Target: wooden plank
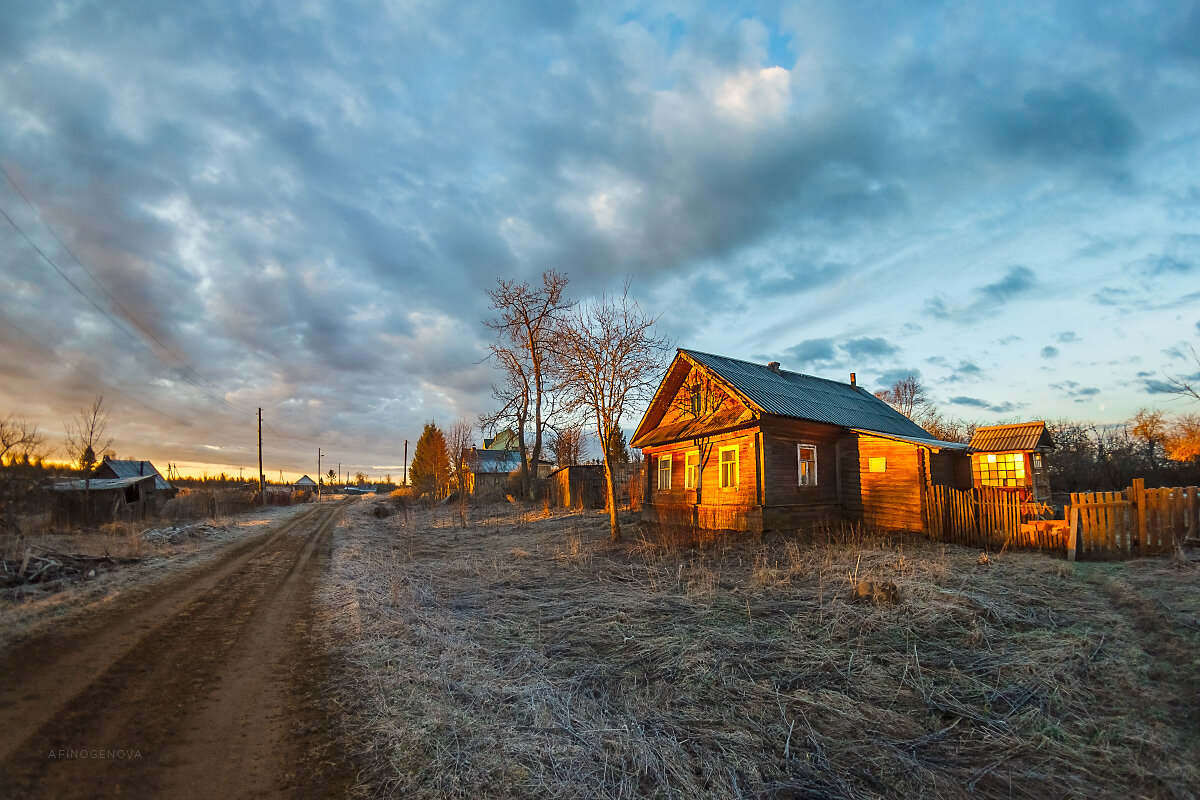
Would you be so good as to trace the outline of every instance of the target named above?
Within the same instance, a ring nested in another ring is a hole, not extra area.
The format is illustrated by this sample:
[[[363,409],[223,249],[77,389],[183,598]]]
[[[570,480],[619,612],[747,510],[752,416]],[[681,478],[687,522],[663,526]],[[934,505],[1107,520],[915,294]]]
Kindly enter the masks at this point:
[[[1077,559],[1077,551],[1079,531],[1078,518],[1079,520],[1079,511],[1077,505],[1072,504],[1067,506],[1067,511],[1069,526],[1066,545],[1067,549],[1067,560],[1073,562]],[[1077,497],[1073,493],[1072,498]]]
[[[1137,478],[1132,481],[1129,500],[1133,503],[1136,510],[1137,525],[1136,529],[1140,552],[1144,554],[1148,545],[1148,536],[1146,514],[1146,495],[1144,483],[1144,479]]]

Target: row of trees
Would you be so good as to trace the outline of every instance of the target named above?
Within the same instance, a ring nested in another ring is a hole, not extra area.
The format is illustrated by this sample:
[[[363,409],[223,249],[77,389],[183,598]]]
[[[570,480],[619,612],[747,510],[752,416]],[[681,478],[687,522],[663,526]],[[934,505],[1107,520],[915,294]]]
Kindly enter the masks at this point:
[[[1047,421],[1047,428],[1056,446],[1047,461],[1052,486],[1056,492],[1094,491],[1117,491],[1129,486],[1134,478],[1144,478],[1149,486],[1200,485],[1200,414],[1189,412],[1173,414],[1154,409],[1142,409],[1123,423],[1108,425],[1065,419]],[[911,375],[875,394],[939,439],[966,442],[981,423],[946,417],[937,410],[919,379]],[[1200,398],[1195,382],[1185,378],[1177,377],[1167,379],[1175,394],[1197,402]]]
[[[656,317],[644,313],[630,296],[628,282],[619,296],[605,293],[591,302],[576,302],[566,297],[567,275],[547,269],[540,284],[502,280],[488,293],[495,316],[484,322],[496,336],[489,349],[501,376],[493,386],[493,395],[499,404],[495,412],[481,418],[481,424],[490,431],[509,426],[517,433],[523,494],[532,499],[534,470],[548,441],[557,463],[575,463],[582,453],[584,426],[591,427],[602,448],[612,539],[621,539],[615,499],[614,467],[618,454],[625,450],[619,425],[626,412],[649,397],[669,357],[670,343],[655,332]]]

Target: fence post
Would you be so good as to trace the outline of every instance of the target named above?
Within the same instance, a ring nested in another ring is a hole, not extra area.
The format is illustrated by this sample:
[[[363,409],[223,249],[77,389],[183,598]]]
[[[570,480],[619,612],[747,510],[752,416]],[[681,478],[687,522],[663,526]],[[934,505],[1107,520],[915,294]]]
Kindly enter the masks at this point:
[[[1149,539],[1146,515],[1146,496],[1143,478],[1134,478],[1130,490],[1130,500],[1133,501],[1137,517],[1137,534],[1139,545],[1139,555],[1144,556],[1148,554],[1149,548]]]
[[[1067,535],[1066,550],[1066,556],[1068,561],[1073,562],[1076,560],[1076,553],[1079,530],[1078,520],[1079,518],[1079,511],[1075,505],[1068,505],[1069,522],[1069,530]]]

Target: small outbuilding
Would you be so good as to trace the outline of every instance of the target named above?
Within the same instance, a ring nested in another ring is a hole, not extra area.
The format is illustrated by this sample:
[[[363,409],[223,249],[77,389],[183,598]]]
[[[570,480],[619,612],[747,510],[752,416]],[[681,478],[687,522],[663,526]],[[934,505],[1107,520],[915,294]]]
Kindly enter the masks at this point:
[[[94,478],[128,478],[152,476],[154,480],[154,487],[161,497],[167,499],[174,497],[178,490],[163,477],[150,461],[142,460],[112,459],[105,457],[101,464],[93,471]]]
[[[318,488],[318,483],[305,474],[293,484],[293,490],[302,491],[316,492]]]
[[[975,488],[994,487],[1019,493],[1024,500],[1046,503],[1050,502],[1051,492],[1045,456],[1055,446],[1043,420],[1025,423],[980,427],[975,430],[970,441],[972,478]]]
[[[151,475],[118,478],[92,478],[58,481],[51,485],[51,515],[54,526],[97,525],[119,520],[129,522],[143,519],[160,511],[162,499],[155,486],[155,478]]]
[[[781,369],[779,363],[760,364],[689,350],[679,350],[630,442],[643,451],[647,464],[642,506],[647,521],[688,521],[700,528],[741,530],[788,529],[829,517],[858,520],[887,529],[919,531],[925,529],[926,493],[930,484],[969,489],[971,481],[967,444],[939,440],[852,380],[844,383]]]
[[[563,466],[549,474],[549,491],[552,504],[560,508],[592,509],[605,508],[605,480],[602,463]]]

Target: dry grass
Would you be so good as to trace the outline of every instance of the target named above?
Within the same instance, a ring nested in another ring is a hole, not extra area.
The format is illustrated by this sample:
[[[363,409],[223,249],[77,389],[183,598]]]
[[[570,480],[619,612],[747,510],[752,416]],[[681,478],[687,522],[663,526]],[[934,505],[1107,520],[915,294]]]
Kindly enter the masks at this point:
[[[702,546],[681,546],[627,522],[627,544],[608,544],[607,519],[601,513],[542,516],[542,510],[503,505],[477,511],[471,529],[456,528],[434,508],[379,520],[358,507],[338,532],[331,583],[324,592],[328,627],[346,663],[335,701],[345,710],[363,766],[359,795],[421,797],[1134,797],[1194,797],[1200,787],[1200,600],[1198,564],[1166,560],[1065,566],[1038,554],[1006,553],[980,563],[978,551],[830,525],[809,535],[721,538]],[[847,598],[858,581],[892,582],[901,594],[897,605],[855,604]]]

